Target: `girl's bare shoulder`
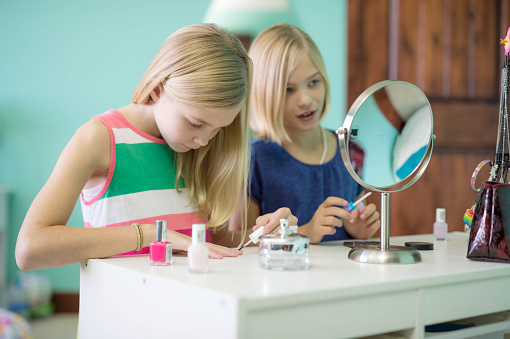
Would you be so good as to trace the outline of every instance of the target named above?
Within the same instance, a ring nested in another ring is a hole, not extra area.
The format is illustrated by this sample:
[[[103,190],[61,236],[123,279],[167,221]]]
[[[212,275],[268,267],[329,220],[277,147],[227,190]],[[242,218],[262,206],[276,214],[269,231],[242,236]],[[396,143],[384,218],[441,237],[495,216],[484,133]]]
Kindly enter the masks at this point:
[[[80,127],[78,129],[66,147],[70,152],[65,152],[75,159],[76,161],[83,164],[87,163],[96,170],[103,168],[103,167],[108,168],[110,155],[110,134],[108,128],[98,119],[92,119]]]

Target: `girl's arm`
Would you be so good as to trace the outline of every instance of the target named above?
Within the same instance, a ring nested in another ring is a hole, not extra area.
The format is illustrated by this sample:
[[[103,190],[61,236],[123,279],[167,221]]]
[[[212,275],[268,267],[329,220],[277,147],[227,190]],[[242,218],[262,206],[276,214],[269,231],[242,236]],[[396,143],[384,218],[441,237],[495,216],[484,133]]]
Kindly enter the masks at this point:
[[[17,264],[23,270],[30,270],[62,266],[77,263],[92,258],[101,258],[136,250],[138,239],[136,229],[132,226],[91,229],[87,228],[66,226],[82,190],[88,182],[93,186],[104,181],[108,173],[110,158],[110,136],[106,127],[98,120],[94,119],[81,127],[75,134],[63,151],[50,177],[36,197],[28,211],[18,235],[15,253]],[[173,242],[173,248],[186,250],[190,243],[190,238],[170,230],[167,235],[169,241]],[[155,225],[145,224],[142,227],[144,248],[155,240]],[[236,256],[240,251],[218,247],[211,250],[211,257]]]
[[[62,153],[49,179],[37,195],[29,209],[19,232],[16,247],[16,260],[19,267],[24,270],[29,270],[62,266],[76,263],[91,258],[100,258],[131,251],[136,248],[138,239],[136,229],[132,226],[110,228],[92,229],[66,226],[77,202],[80,194],[88,181],[100,183],[105,180],[108,171],[110,158],[110,137],[107,128],[98,120],[94,119],[79,128]],[[155,232],[151,225],[143,225],[142,229],[144,233],[144,247],[155,238]]]
[[[106,127],[98,120],[92,120],[78,129],[62,153],[49,179],[37,195],[28,211],[19,233],[16,248],[16,260],[19,267],[24,270],[38,269],[72,264],[91,258],[105,257],[133,250],[136,246],[137,240],[137,235],[134,227],[126,227],[98,229],[88,229],[65,226],[73,211],[81,191],[89,180],[93,181],[105,177],[109,167],[110,147],[109,133]],[[150,233],[145,225],[142,231]]]

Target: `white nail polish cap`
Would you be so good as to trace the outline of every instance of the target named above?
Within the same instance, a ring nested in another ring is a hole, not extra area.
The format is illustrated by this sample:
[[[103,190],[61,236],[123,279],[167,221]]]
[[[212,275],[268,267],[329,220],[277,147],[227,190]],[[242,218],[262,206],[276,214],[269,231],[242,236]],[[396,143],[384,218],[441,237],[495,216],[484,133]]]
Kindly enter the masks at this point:
[[[249,236],[250,240],[254,243],[256,244],[258,242],[259,238],[259,237],[263,235],[264,227],[261,227],[255,231],[251,234]]]
[[[206,225],[204,224],[193,224],[192,227],[192,244],[204,244],[205,242]]]
[[[444,208],[436,208],[436,222],[439,223],[445,223],[446,221],[446,216],[445,218],[446,213],[446,209]]]

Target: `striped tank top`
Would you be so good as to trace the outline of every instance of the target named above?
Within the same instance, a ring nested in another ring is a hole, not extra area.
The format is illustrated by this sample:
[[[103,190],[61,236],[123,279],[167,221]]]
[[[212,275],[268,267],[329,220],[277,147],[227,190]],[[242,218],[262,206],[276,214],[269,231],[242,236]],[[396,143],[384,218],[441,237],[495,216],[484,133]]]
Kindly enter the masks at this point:
[[[111,144],[111,154],[109,171],[105,182],[95,187],[82,191],[80,198],[85,227],[91,228],[112,227],[130,225],[135,222],[142,224],[156,224],[156,220],[167,220],[167,228],[190,236],[192,223],[206,223],[207,219],[197,217],[197,209],[190,202],[189,196],[182,179],[179,184],[180,193],[176,189],[176,170],[174,164],[174,152],[163,139],[156,138],[139,130],[132,125],[116,110],[111,109],[105,113],[93,117],[102,121],[109,131]],[[149,247],[145,247],[140,252],[133,251],[124,254],[138,254],[149,253]]]

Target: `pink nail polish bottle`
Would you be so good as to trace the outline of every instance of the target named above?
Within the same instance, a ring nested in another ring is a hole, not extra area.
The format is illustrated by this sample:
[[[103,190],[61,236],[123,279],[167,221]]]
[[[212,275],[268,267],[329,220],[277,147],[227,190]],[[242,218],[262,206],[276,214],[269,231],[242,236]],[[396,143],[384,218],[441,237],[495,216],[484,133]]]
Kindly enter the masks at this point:
[[[166,241],[167,228],[167,224],[166,220],[157,220],[156,241],[150,244],[150,261],[151,265],[158,266],[167,266],[172,264],[172,246],[171,242]]]
[[[188,267],[190,272],[197,273],[206,273],[208,269],[209,250],[205,243],[205,238],[206,228],[205,224],[192,224],[192,244],[188,248]]]

